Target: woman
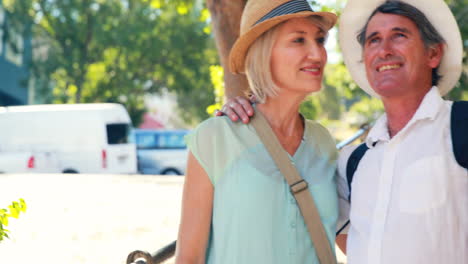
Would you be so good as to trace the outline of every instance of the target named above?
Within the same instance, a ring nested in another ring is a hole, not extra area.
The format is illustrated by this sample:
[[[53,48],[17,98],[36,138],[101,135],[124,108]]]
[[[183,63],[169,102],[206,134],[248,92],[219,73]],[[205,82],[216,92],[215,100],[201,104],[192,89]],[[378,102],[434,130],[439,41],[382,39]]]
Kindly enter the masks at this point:
[[[190,151],[188,161],[182,204],[182,213],[176,253],[176,263],[243,263],[319,263],[302,216],[286,182],[258,137],[253,126],[233,123],[226,117],[208,119],[198,126],[187,139]],[[305,0],[251,0],[246,3],[241,23],[241,34],[230,53],[230,69],[236,73],[245,72],[253,93],[259,102],[255,108],[264,115],[279,141],[302,176],[308,183],[326,231],[330,246],[334,247],[336,221],[338,216],[337,197],[334,179],[336,152],[333,140],[325,128],[310,120],[304,120],[298,111],[300,104],[308,94],[320,90],[327,55],[324,47],[327,31],[336,23],[336,15],[326,12],[313,12]]]

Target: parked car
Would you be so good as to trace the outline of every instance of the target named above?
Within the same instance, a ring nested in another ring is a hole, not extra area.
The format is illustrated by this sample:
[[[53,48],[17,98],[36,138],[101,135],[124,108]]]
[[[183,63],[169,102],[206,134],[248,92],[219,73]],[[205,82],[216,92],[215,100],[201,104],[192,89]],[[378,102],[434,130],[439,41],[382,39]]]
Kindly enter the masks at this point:
[[[166,175],[181,175],[185,174],[185,170],[188,152],[184,137],[190,131],[186,130],[159,130],[135,129],[132,136],[137,146],[137,155],[138,171],[143,174]]]
[[[55,172],[62,173],[127,173],[131,174],[137,172],[136,147],[134,143],[127,142],[132,126],[130,118],[126,110],[121,104],[59,104],[0,107],[0,150],[4,153],[26,152],[43,153],[54,153],[58,164]]]

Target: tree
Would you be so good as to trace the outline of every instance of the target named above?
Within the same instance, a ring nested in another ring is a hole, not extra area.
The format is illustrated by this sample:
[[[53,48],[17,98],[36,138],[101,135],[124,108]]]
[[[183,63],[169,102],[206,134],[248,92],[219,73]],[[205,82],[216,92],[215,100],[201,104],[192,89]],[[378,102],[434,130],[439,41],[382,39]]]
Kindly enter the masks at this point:
[[[207,116],[200,105],[209,105],[214,99],[212,93],[204,92],[211,88],[209,76],[209,66],[218,63],[207,27],[207,13],[197,1],[188,0],[18,0],[10,0],[4,5],[11,14],[12,23],[19,25],[27,21],[32,25],[37,54],[32,64],[32,72],[42,92],[48,95],[46,102],[61,103],[104,102],[114,102],[123,103],[129,111],[135,124],[138,124],[144,111],[144,95],[158,92],[164,89],[177,93],[182,114],[186,120],[192,118],[199,119]],[[54,88],[50,94],[50,85]]]
[[[248,83],[245,75],[234,75],[229,71],[228,62],[229,53],[234,43],[239,36],[241,16],[247,0],[207,0],[208,9],[210,10],[215,39],[221,63],[221,65],[224,69],[225,95],[229,99],[241,94],[248,89]]]
[[[0,209],[0,242],[4,240],[4,238],[9,238],[9,230],[5,229],[6,225],[7,227],[9,223],[9,218],[18,218],[20,214],[25,212],[27,207],[25,201],[21,198],[18,202],[14,201],[8,208],[9,209]]]

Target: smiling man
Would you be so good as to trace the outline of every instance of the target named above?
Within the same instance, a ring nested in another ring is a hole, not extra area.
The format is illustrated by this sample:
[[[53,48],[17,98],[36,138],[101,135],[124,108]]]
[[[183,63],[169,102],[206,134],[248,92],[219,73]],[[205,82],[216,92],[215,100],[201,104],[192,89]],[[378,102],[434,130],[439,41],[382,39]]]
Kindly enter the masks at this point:
[[[339,189],[342,200],[351,203],[348,245],[348,263],[353,264],[468,263],[468,173],[454,157],[451,126],[452,103],[440,98],[453,88],[459,77],[461,69],[462,50],[459,29],[448,7],[442,0],[373,1],[349,0],[341,18],[340,27],[340,41],[346,64],[356,82],[369,94],[381,99],[386,113],[376,122],[361,148],[361,157],[354,161],[354,178],[350,178],[350,154],[358,152],[355,147],[346,148],[341,152],[338,166],[342,183]],[[341,209],[344,216],[347,211],[345,207]]]

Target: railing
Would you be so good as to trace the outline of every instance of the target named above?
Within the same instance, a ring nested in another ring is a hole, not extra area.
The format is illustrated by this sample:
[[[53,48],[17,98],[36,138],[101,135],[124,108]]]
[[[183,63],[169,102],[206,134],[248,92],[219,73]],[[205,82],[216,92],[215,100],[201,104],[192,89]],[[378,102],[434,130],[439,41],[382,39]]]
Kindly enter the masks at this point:
[[[155,254],[150,254],[147,252],[137,250],[130,253],[127,258],[127,264],[159,264],[165,261],[174,256],[176,247],[176,241],[171,242],[173,243],[168,244],[154,253]],[[354,135],[347,139],[337,144],[335,148],[340,149],[352,143],[358,139],[363,137],[367,132],[370,128],[370,124],[363,124],[360,128]]]
[[[370,125],[366,123],[366,124],[361,125],[360,129],[352,136],[349,138],[343,141],[342,141],[336,145],[336,148],[339,150],[348,145],[352,143],[358,139],[364,136],[369,130],[371,126]]]

